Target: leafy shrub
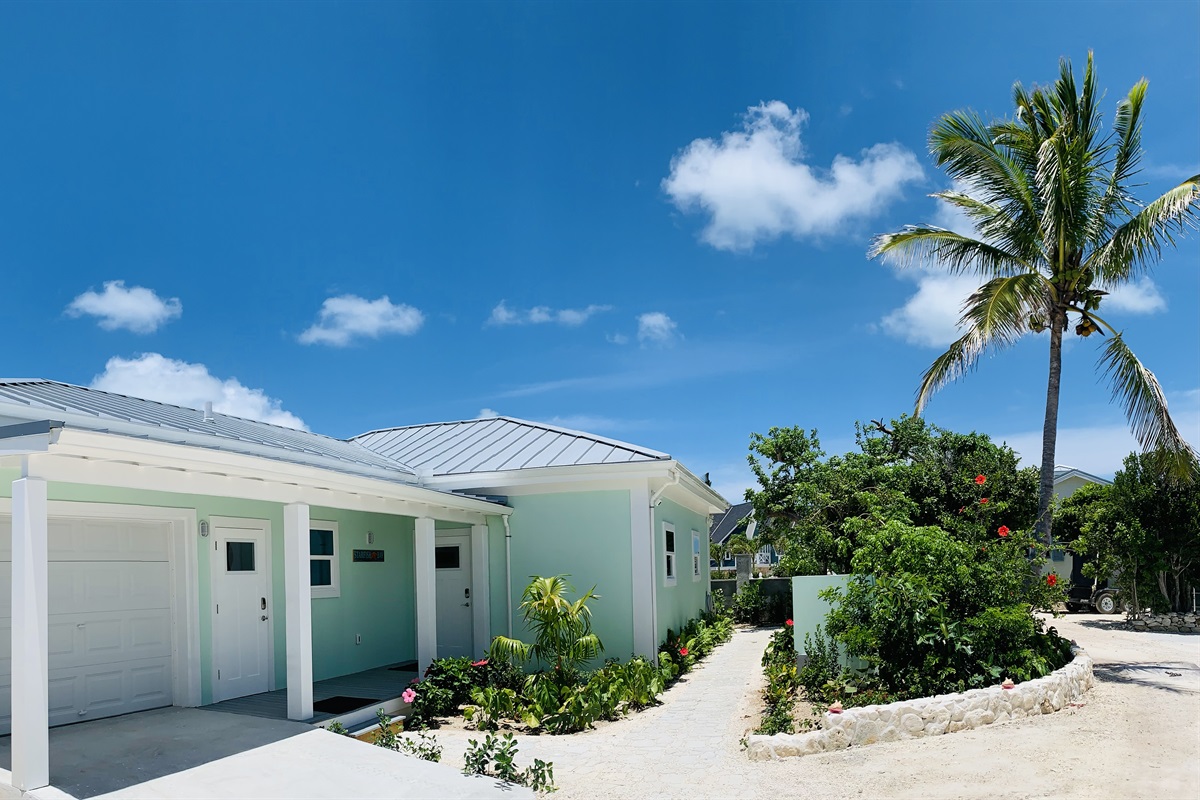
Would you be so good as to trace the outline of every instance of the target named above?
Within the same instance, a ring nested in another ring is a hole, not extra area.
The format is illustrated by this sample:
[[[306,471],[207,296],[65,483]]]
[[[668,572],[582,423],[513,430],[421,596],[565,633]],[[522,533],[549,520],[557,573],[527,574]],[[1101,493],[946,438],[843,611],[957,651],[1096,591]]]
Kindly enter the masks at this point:
[[[486,775],[510,783],[526,786],[539,793],[556,791],[553,775],[553,763],[534,759],[533,764],[524,770],[518,769],[514,761],[518,750],[513,734],[506,734],[499,740],[492,734],[488,734],[482,745],[476,740],[468,740],[468,749],[465,753],[463,775]]]
[[[793,714],[799,682],[792,626],[785,626],[774,634],[768,644],[762,659],[766,684],[763,694],[765,708],[762,722],[755,732],[766,735],[795,732],[795,721]]]
[[[532,644],[504,636],[494,637],[489,657],[505,662],[527,663],[531,659],[551,669],[562,685],[575,683],[584,664],[602,653],[604,648],[598,636],[592,632],[589,600],[598,599],[593,588],[571,602],[566,596],[573,589],[564,576],[534,577],[524,591],[521,606],[524,622],[533,631],[535,639]]]

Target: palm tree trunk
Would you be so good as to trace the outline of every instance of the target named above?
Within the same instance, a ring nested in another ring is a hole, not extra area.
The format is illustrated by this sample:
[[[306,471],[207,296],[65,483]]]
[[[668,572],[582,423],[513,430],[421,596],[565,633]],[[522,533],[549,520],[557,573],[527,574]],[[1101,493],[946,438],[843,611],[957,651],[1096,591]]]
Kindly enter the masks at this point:
[[[1052,544],[1052,522],[1050,510],[1054,487],[1054,473],[1061,372],[1062,338],[1067,321],[1065,312],[1054,308],[1050,322],[1050,354],[1045,416],[1043,431],[1043,443],[1039,487],[1039,506],[1035,532],[1045,541],[1048,552]]]

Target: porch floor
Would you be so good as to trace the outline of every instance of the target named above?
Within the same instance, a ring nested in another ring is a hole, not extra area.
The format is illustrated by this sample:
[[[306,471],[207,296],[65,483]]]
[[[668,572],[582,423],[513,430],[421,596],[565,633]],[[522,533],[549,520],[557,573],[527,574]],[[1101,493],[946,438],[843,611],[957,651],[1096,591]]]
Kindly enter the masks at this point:
[[[373,706],[382,705],[383,701],[398,698],[413,678],[417,677],[416,671],[394,669],[396,664],[314,682],[313,691],[314,703],[337,696],[373,698]],[[269,692],[232,699],[205,706],[206,710],[218,711],[270,719],[287,720],[287,688]],[[315,712],[313,717],[302,722],[315,724],[343,715],[331,713]]]

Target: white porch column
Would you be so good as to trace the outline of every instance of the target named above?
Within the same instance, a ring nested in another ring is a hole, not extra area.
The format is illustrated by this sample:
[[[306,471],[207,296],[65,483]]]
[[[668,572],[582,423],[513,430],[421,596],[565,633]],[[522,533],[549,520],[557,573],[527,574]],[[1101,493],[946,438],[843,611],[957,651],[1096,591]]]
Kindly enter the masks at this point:
[[[414,577],[416,608],[416,633],[418,673],[423,674],[425,669],[436,659],[437,649],[436,620],[435,522],[432,518],[422,517],[415,520],[414,552]]]
[[[491,638],[490,633],[490,566],[488,525],[473,525],[471,529],[472,579],[472,595],[473,633],[474,655],[479,658],[486,652],[490,645]]]
[[[292,720],[307,720],[313,716],[313,686],[310,558],[310,518],[309,505],[302,503],[294,503],[284,506],[284,551],[286,614],[286,650],[288,718]]]
[[[23,477],[12,482],[12,559],[11,762],[12,786],[21,791],[35,790],[49,785],[48,704],[48,603],[47,488],[44,479]]]

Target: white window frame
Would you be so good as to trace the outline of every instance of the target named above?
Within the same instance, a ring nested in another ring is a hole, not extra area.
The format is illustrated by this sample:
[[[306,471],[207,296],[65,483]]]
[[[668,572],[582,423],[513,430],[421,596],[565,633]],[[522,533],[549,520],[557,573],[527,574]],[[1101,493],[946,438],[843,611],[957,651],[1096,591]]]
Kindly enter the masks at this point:
[[[312,530],[331,530],[333,534],[333,555],[312,555],[310,546],[309,562],[316,560],[323,560],[331,562],[330,572],[331,580],[330,586],[310,586],[310,592],[313,599],[340,597],[340,574],[339,561],[340,549],[339,542],[340,536],[337,522],[321,520],[310,520],[310,543]]]
[[[692,560],[693,572],[692,576],[693,582],[699,582],[702,576],[701,567],[701,551],[700,533],[695,530],[691,530],[692,540]]]
[[[664,561],[664,584],[668,586],[674,586],[677,581],[677,563],[676,559],[677,547],[676,533],[675,526],[671,523],[663,522],[663,529]],[[670,532],[673,547],[667,550],[667,533]]]

